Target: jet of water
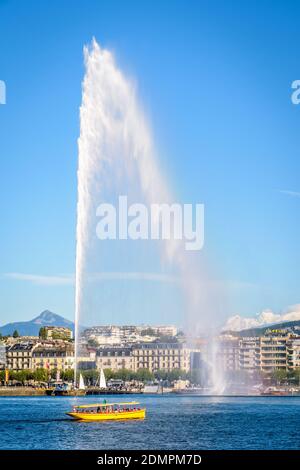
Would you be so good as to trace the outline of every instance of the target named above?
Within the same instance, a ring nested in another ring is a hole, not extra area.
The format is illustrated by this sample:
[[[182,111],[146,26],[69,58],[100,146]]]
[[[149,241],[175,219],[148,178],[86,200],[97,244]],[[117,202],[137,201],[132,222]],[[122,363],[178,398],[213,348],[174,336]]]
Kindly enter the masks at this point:
[[[166,181],[159,168],[149,124],[137,98],[135,84],[124,75],[117,66],[111,51],[101,48],[94,38],[90,47],[84,47],[85,73],[82,89],[82,102],[80,110],[80,136],[78,142],[78,190],[76,244],[75,328],[75,384],[77,375],[77,366],[79,350],[79,325],[84,324],[84,315],[86,300],[85,295],[87,278],[95,260],[91,254],[91,248],[95,243],[95,218],[96,208],[100,202],[110,200],[115,201],[120,194],[128,194],[131,199],[149,204],[156,203],[173,203],[174,199]],[[179,274],[183,293],[186,299],[186,323],[191,331],[197,331],[196,323],[204,325],[210,302],[208,292],[202,286],[205,273],[201,273],[197,264],[185,251],[183,241],[171,239],[160,243],[159,256],[163,262],[173,266]],[[100,257],[105,260],[106,250],[102,249]],[[160,223],[158,218],[155,223]]]

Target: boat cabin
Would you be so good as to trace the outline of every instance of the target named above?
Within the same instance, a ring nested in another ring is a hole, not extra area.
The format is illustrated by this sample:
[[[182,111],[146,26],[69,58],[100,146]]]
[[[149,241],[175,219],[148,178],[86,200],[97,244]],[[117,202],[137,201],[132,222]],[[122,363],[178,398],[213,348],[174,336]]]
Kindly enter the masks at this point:
[[[86,405],[74,406],[71,413],[81,413],[102,414],[131,412],[135,412],[141,410],[139,402],[130,402],[126,403],[105,403]]]

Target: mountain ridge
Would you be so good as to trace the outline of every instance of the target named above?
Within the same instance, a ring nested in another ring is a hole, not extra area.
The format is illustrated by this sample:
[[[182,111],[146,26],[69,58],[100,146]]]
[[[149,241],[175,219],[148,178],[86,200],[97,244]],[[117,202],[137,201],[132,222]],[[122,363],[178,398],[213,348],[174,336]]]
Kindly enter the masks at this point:
[[[284,329],[289,328],[300,327],[300,320],[293,320],[291,321],[283,321],[278,323],[274,323],[266,325],[258,326],[237,331],[238,330],[224,330],[223,333],[227,334],[231,334],[237,336],[244,337],[248,337],[261,336],[268,330]]]
[[[3,336],[12,335],[16,329],[21,336],[38,336],[40,328],[44,326],[52,326],[65,327],[69,328],[74,332],[74,322],[71,321],[49,310],[43,310],[39,315],[28,321],[18,322],[14,322],[8,323],[0,327],[0,332]]]

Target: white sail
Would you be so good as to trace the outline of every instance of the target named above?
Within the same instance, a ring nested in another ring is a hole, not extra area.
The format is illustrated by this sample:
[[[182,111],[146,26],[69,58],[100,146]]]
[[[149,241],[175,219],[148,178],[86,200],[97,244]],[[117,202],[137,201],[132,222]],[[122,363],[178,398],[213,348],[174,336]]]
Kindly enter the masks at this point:
[[[84,390],[85,388],[84,380],[82,374],[80,374],[79,383],[79,390]]]
[[[100,379],[99,383],[100,381],[99,386],[101,388],[106,388],[106,382],[105,375],[103,369],[101,369],[100,374]]]

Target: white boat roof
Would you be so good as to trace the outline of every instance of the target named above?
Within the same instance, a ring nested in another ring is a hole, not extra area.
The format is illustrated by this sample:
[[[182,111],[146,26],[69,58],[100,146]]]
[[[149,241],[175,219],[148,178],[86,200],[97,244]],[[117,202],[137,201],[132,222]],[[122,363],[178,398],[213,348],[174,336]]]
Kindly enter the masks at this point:
[[[132,402],[123,402],[107,403],[89,404],[85,405],[73,406],[76,408],[86,408],[101,407],[105,407],[117,405],[119,406],[128,405],[138,405],[141,403],[134,401]]]

